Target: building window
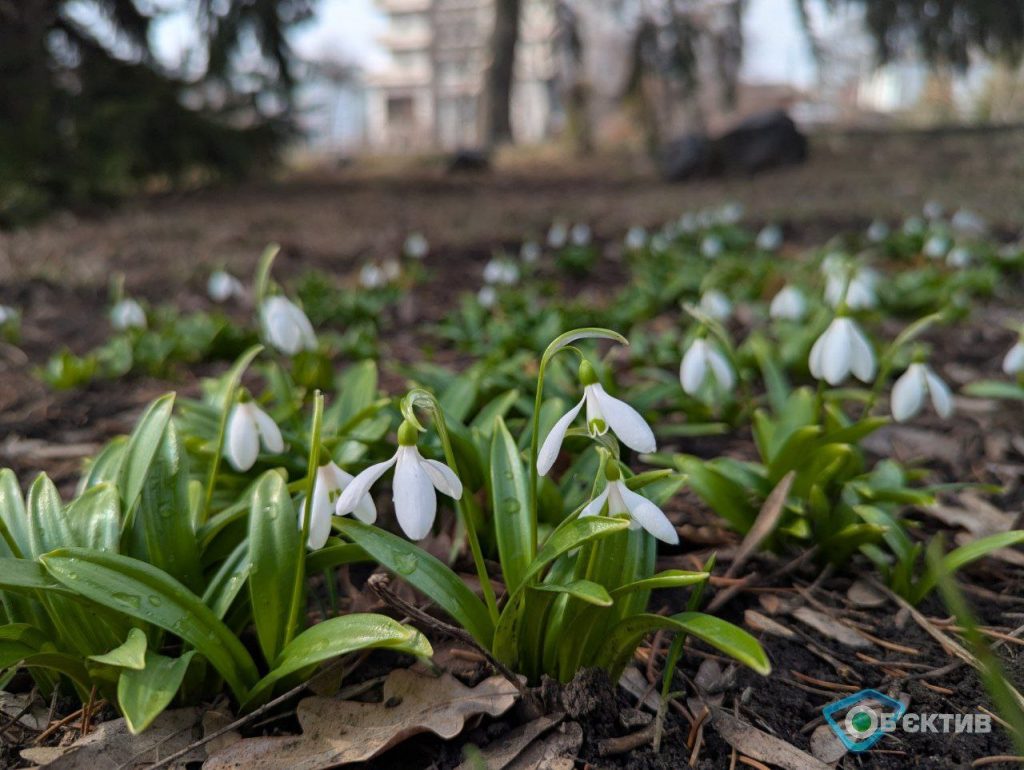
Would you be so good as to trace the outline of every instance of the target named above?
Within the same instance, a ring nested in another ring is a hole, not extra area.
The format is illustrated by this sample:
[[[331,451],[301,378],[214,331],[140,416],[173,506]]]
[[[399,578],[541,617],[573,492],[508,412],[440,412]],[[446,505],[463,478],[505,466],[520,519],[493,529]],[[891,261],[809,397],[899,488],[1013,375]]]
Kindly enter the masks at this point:
[[[414,102],[412,96],[389,96],[387,99],[387,119],[389,124],[403,124],[407,125],[414,122]]]

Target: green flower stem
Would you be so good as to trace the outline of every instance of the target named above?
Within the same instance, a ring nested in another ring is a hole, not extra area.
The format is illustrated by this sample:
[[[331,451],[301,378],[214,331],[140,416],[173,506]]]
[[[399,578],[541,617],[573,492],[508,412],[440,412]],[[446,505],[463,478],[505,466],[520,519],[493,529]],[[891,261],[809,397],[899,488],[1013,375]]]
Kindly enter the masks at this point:
[[[306,586],[306,555],[312,509],[312,503],[317,481],[317,473],[320,463],[321,446],[320,442],[324,408],[324,396],[318,389],[314,394],[314,403],[310,441],[305,499],[302,504],[305,510],[300,507],[300,513],[302,525],[298,547],[298,557],[293,589],[292,616],[288,624],[287,635],[284,641],[284,647],[293,639],[299,629],[302,608],[306,603],[302,601]]]

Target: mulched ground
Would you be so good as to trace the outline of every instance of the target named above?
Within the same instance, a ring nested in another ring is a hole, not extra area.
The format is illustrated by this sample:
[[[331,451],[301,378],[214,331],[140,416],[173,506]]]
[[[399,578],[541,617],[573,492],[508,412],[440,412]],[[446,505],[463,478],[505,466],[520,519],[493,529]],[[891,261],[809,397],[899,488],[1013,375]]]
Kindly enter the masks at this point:
[[[540,163],[487,177],[448,178],[429,168],[404,176],[359,171],[138,201],[113,214],[79,218],[68,215],[31,230],[0,236],[0,300],[25,311],[21,348],[0,346],[0,466],[12,467],[27,482],[34,471],[45,470],[67,491],[76,479],[82,460],[113,436],[129,430],[143,404],[170,388],[194,393],[198,377],[219,367],[201,367],[172,383],[143,379],[98,383],[83,391],[49,393],[32,372],[63,344],[81,353],[106,339],[106,286],[112,271],[125,271],[130,292],[154,302],[173,301],[184,310],[206,306],[202,284],[210,265],[222,264],[247,277],[264,243],[275,239],[285,246],[275,274],[292,277],[313,266],[351,277],[366,257],[393,254],[407,231],[421,228],[433,243],[430,274],[402,319],[391,322],[389,362],[412,360],[418,354],[419,328],[451,307],[458,295],[479,285],[479,272],[495,244],[512,243],[525,232],[540,236],[554,216],[589,221],[599,237],[618,239],[629,224],[657,224],[687,209],[738,198],[754,221],[782,220],[792,241],[813,244],[845,227],[859,229],[877,215],[896,220],[930,198],[967,205],[985,214],[1004,234],[1015,232],[1024,218],[1019,186],[1024,170],[1021,131],[989,135],[833,136],[815,140],[816,157],[807,167],[754,178],[675,187],[652,182],[642,167],[623,161],[567,168],[552,176]],[[968,713],[991,706],[975,674],[935,638],[957,639],[943,605],[930,598],[913,614],[885,596],[880,606],[865,607],[849,576],[806,564],[734,596],[718,610],[725,618],[761,628],[767,617],[776,633],[761,634],[775,669],[769,681],[743,669],[719,675],[708,671],[714,654],[694,643],[685,658],[682,684],[694,698],[701,694],[695,682],[714,685],[703,696],[755,727],[808,752],[823,706],[856,689],[895,687],[909,695],[912,712]],[[870,450],[927,466],[936,481],[977,481],[1005,486],[992,511],[1012,518],[1023,509],[1024,416],[1006,404],[963,399],[951,424],[926,419],[884,432]],[[632,719],[638,696],[589,671],[562,694],[560,706],[584,729],[577,767],[682,768],[692,759],[702,769],[735,767],[734,752],[693,700],[670,712],[660,754],[643,745],[621,753],[601,754],[608,741],[645,729]],[[994,633],[1013,683],[1024,684],[1020,637],[1024,626],[1024,560],[988,560],[962,575],[981,622]],[[1002,732],[976,735],[901,734],[885,738],[871,753],[843,758],[842,768],[961,768],[986,757],[1013,753]],[[954,386],[994,374],[1013,336],[1001,326],[1006,307],[981,308],[965,326],[930,339],[936,349],[936,366]],[[456,767],[466,742],[484,746],[513,730],[526,717],[516,709],[502,718],[481,720],[453,742],[418,736],[377,759],[371,767]],[[669,512],[687,536],[679,552],[662,552],[659,568],[695,568],[712,549],[726,566],[738,539],[722,529],[695,497],[683,494]],[[954,532],[993,512],[971,495],[952,495],[946,502],[953,512],[946,522],[916,512],[924,532]],[[656,638],[638,652],[633,689],[649,681],[657,690],[667,640]],[[852,647],[793,616],[802,607],[832,618],[832,624],[868,633],[865,646]],[[769,575],[792,563],[793,554],[757,556],[745,569]],[[653,611],[679,611],[686,595],[660,591],[653,600]],[[271,734],[297,728],[286,712],[276,720],[248,730],[248,734]],[[680,443],[679,450],[713,457],[723,446],[707,439]],[[377,677],[395,661],[374,654],[354,678]],[[366,609],[376,601],[361,588],[366,575],[354,575],[350,602]],[[0,731],[0,766],[14,766],[13,733]],[[459,669],[470,684],[485,674],[482,663]],[[729,453],[750,453],[747,438],[729,438]],[[78,736],[74,721],[47,740],[70,740]],[[615,275],[596,275],[596,289],[615,284]],[[719,580],[709,597],[728,586]]]

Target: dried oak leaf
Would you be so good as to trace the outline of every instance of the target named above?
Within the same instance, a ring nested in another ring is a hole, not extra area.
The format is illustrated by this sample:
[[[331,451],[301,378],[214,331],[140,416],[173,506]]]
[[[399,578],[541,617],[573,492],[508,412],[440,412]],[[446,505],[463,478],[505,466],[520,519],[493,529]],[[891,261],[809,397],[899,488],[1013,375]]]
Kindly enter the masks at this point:
[[[203,766],[204,770],[228,770],[233,767],[248,770],[318,770],[370,759],[414,735],[430,731],[445,739],[453,738],[462,730],[467,717],[484,713],[497,717],[512,707],[518,693],[517,688],[501,676],[491,677],[473,688],[467,687],[446,672],[439,679],[400,668],[392,672],[384,682],[382,702],[366,703],[319,697],[304,698],[298,705],[296,714],[304,732],[299,736],[251,738],[241,741],[211,756]]]

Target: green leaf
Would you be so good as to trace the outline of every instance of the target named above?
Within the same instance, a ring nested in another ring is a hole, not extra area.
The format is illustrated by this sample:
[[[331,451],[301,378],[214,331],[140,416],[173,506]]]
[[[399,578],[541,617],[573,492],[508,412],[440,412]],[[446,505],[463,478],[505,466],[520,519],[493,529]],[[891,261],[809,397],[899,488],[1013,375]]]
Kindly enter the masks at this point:
[[[259,479],[252,501],[249,517],[249,542],[251,569],[249,579],[250,598],[253,609],[253,617],[261,649],[268,663],[274,660],[287,642],[288,626],[294,614],[293,599],[294,585],[299,567],[298,552],[300,535],[295,510],[284,479],[278,471],[268,471]]]
[[[376,399],[378,384],[378,371],[376,363],[372,360],[366,360],[355,364],[347,368],[337,381],[337,389],[340,394],[337,399],[325,413],[324,420],[325,431],[330,435],[356,418],[359,414],[373,405]]]
[[[1024,531],[1014,530],[986,536],[952,550],[942,558],[942,569],[940,573],[930,569],[915,587],[915,599],[919,601],[928,595],[935,587],[942,574],[952,575],[964,567],[996,550],[1014,546],[1024,542]]]
[[[60,545],[68,545],[72,544],[93,549],[114,552],[118,552],[121,533],[120,498],[116,488],[112,483],[103,482],[89,488],[67,506],[65,517],[73,535],[72,541]]]
[[[215,574],[209,581],[202,598],[203,603],[208,606],[217,618],[223,620],[238,595],[247,584],[251,566],[248,540],[243,540],[220,566]]]
[[[172,392],[157,399],[149,406],[132,433],[125,448],[117,485],[121,495],[126,515],[131,515],[142,489],[151,464],[164,439],[165,430],[170,421],[175,397]]]
[[[495,421],[490,453],[491,491],[493,525],[496,536],[502,570],[507,588],[511,592],[516,590],[521,583],[535,554],[534,529],[529,503],[528,483],[518,448],[503,419],[499,417]]]
[[[171,702],[180,688],[190,663],[197,651],[192,650],[177,658],[168,657],[149,651],[145,652],[144,665],[138,669],[126,669],[119,677],[117,688],[118,705],[132,734],[139,734],[149,726]]]
[[[607,590],[601,585],[589,580],[582,579],[565,584],[542,583],[531,586],[531,590],[544,591],[565,594],[589,604],[601,607],[607,607],[612,605],[613,601]]]
[[[979,381],[965,385],[963,392],[968,395],[983,398],[1017,400],[1024,400],[1024,386],[1014,383],[999,381]]]
[[[667,588],[682,587],[702,583],[708,580],[710,576],[708,573],[679,570],[666,570],[650,577],[625,584],[611,591],[611,596],[614,598],[632,592]]]
[[[687,475],[688,483],[701,499],[717,514],[728,521],[733,528],[740,532],[748,531],[756,517],[756,508],[752,503],[747,489],[731,480],[699,458],[679,454],[675,459],[676,466]]]
[[[65,548],[40,557],[49,574],[74,591],[99,604],[169,631],[196,648],[220,673],[238,698],[244,698],[248,689],[259,677],[252,658],[238,639],[197,596],[164,572],[144,562],[117,554],[110,554],[75,548]]]
[[[146,667],[146,657],[148,642],[146,635],[141,629],[132,627],[129,631],[126,640],[118,647],[105,654],[89,656],[89,660],[111,666],[127,669],[141,670]]]
[[[38,591],[50,592],[72,597],[75,592],[52,578],[39,562],[25,559],[9,558],[2,558],[0,562],[0,590],[4,590],[31,595]]]
[[[684,612],[670,617],[650,614],[635,615],[624,619],[614,627],[603,649],[600,666],[609,670],[614,682],[618,679],[639,643],[647,633],[661,629],[684,633],[698,638],[725,654],[763,675],[770,673],[771,665],[764,651],[755,638],[741,628],[714,616],[698,612]]]
[[[16,475],[9,469],[0,469],[0,533],[13,556],[28,558],[33,554],[29,532],[29,521]]]
[[[494,633],[494,627],[486,607],[456,574],[441,562],[415,545],[380,529],[346,517],[338,517],[334,523],[342,534],[356,543],[383,566],[395,573],[436,602],[485,648],[490,648]]]
[[[355,613],[319,623],[298,636],[284,648],[269,674],[259,681],[243,704],[242,709],[247,710],[259,705],[270,695],[275,684],[286,677],[329,659],[356,651],[375,648],[385,648],[425,658],[431,656],[433,652],[428,640],[415,629],[405,626],[383,615],[366,613]]]
[[[98,455],[89,462],[87,472],[82,476],[77,489],[79,495],[88,489],[101,483],[108,482],[115,484],[120,476],[125,448],[128,440],[126,436],[120,436],[109,441]]]
[[[29,539],[31,547],[31,556],[36,558],[49,551],[72,542],[70,530],[64,517],[62,501],[56,488],[46,474],[39,474],[30,488],[26,502],[29,526]]]
[[[373,562],[374,560],[364,549],[357,545],[346,543],[342,543],[337,539],[328,539],[328,544],[323,548],[307,555],[306,564],[306,575],[313,575],[343,565],[364,562]]]

